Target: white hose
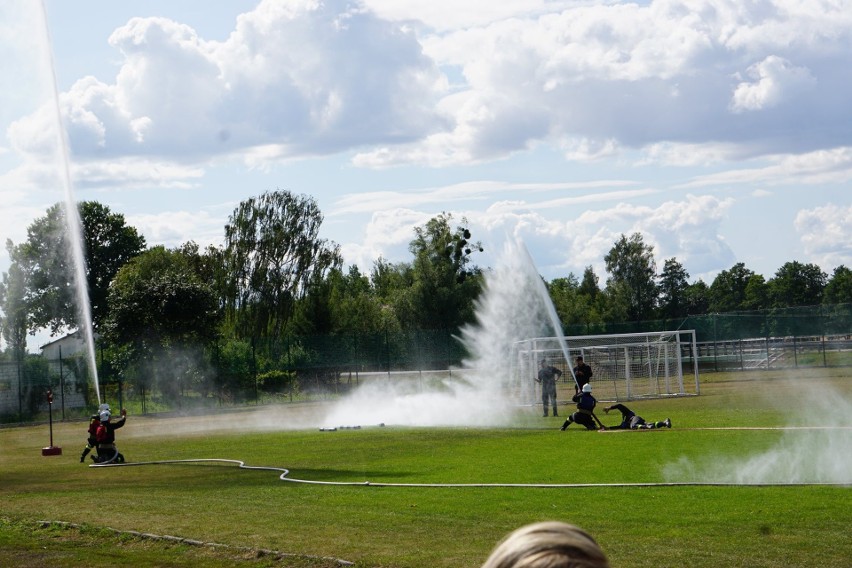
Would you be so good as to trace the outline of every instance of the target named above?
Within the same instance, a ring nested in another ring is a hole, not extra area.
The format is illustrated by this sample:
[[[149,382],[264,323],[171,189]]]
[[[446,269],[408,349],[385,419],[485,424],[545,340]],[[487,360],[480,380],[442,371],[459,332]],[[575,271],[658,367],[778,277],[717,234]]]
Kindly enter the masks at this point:
[[[289,469],[267,466],[248,466],[240,460],[213,458],[204,458],[200,459],[170,460],[125,463],[119,464],[113,463],[89,464],[90,468],[109,467],[125,467],[155,465],[206,463],[207,462],[237,464],[240,469],[272,471],[281,472],[279,480],[295,483],[331,486],[409,487],[414,488],[581,488],[614,487],[667,487],[690,486],[743,486],[764,487],[787,486],[849,486],[849,483],[831,482],[769,482],[753,483],[713,482],[653,482],[631,483],[580,483],[546,484],[496,483],[393,483],[364,481],[360,482],[344,482],[305,480],[288,477]]]

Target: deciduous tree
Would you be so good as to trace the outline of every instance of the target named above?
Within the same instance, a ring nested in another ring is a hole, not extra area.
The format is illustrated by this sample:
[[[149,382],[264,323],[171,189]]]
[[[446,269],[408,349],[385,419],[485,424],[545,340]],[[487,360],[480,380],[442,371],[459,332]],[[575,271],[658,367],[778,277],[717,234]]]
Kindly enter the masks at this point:
[[[595,273],[593,268],[590,264],[584,270],[583,276],[578,289],[579,293],[586,295],[592,303],[597,299],[600,292],[599,283],[599,278]]]
[[[607,271],[611,274],[606,286],[613,288],[612,292],[614,296],[621,297],[627,308],[627,317],[632,321],[646,320],[652,317],[656,302],[657,288],[655,283],[656,267],[653,255],[653,247],[644,243],[641,233],[635,233],[628,238],[623,234],[604,258]]]
[[[24,299],[28,315],[28,326],[31,331],[47,327],[54,335],[63,329],[78,327],[78,307],[74,289],[74,266],[69,247],[78,245],[69,241],[64,205],[57,204],[49,208],[45,216],[34,221],[28,228],[28,239],[17,246],[7,243],[11,259],[22,271],[25,283]],[[97,331],[107,314],[107,298],[110,282],[121,266],[145,249],[145,240],[134,228],[126,225],[123,215],[111,212],[109,208],[97,202],[86,201],[79,204],[84,249],[86,282],[94,327]]]
[[[709,288],[703,280],[699,280],[689,285],[684,292],[684,299],[686,306],[686,311],[687,315],[702,315],[708,313],[710,304],[710,295]]]
[[[465,219],[453,230],[450,225],[452,218],[451,214],[444,213],[415,228],[415,236],[408,248],[414,256],[410,274],[411,285],[400,298],[411,312],[412,320],[408,322],[411,327],[425,329],[455,329],[466,323],[472,322],[474,318],[474,302],[481,290],[481,270],[472,264],[472,254],[482,251],[481,244],[473,241]]]
[[[219,332],[220,317],[215,294],[208,283],[202,282],[195,272],[190,259],[181,251],[155,247],[136,257],[119,270],[110,289],[109,298],[109,314],[103,325],[103,332],[115,355],[112,365],[125,376],[136,376],[142,385],[157,384],[164,393],[175,394],[186,381],[198,377],[205,363],[205,352]]]
[[[688,286],[689,274],[683,265],[674,258],[664,260],[664,268],[659,277],[659,306],[662,318],[678,318],[686,316],[688,308],[686,293]]]
[[[3,274],[3,278],[0,284],[0,307],[2,307],[2,317],[0,317],[0,327],[2,327],[2,335],[8,347],[12,349],[16,354],[21,355],[26,352],[28,326],[27,307],[25,299],[25,288],[26,284],[25,275],[17,263],[13,262],[8,272]],[[12,246],[10,241],[7,246]]]
[[[835,268],[825,287],[823,297],[823,303],[830,304],[852,303],[852,270],[843,265],[841,265]]]
[[[338,244],[318,238],[323,217],[314,199],[308,196],[297,196],[287,191],[277,190],[242,202],[233,212],[225,229],[225,248],[223,257],[225,270],[223,298],[229,327],[240,337],[259,337],[278,338],[282,336],[293,315],[296,301],[306,293],[311,282],[323,278],[332,269],[339,268],[342,263]]]
[[[735,263],[731,269],[721,271],[715,278],[710,286],[710,311],[718,313],[738,311],[747,309],[746,296],[746,291],[749,281],[756,273],[746,268],[744,263]]]
[[[109,299],[110,313],[104,324],[104,333],[111,342],[119,344],[134,344],[144,348],[153,348],[164,345],[212,340],[218,333],[219,314],[214,293],[209,284],[201,281],[194,271],[188,259],[182,252],[157,246],[133,259],[118,271],[110,290]]]
[[[827,280],[827,276],[816,264],[803,264],[796,261],[786,263],[776,271],[775,277],[770,280],[769,285],[773,307],[787,307],[816,305],[821,303],[823,293]]]

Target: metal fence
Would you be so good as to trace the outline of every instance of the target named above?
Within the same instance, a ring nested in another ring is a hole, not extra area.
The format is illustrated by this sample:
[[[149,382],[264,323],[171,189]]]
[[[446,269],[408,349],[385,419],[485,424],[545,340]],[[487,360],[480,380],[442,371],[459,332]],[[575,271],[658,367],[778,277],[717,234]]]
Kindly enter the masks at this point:
[[[803,337],[840,336],[852,334],[852,303],[842,304],[809,306],[688,316],[683,318],[611,323],[587,324],[565,326],[564,335],[586,335],[632,333],[686,329],[695,330],[698,342],[706,343],[770,337]]]
[[[722,372],[779,369],[792,369],[808,367],[833,367],[852,366],[852,335],[840,335],[836,336],[796,336],[756,338],[697,343],[699,372]]]
[[[311,400],[340,396],[359,384],[363,377],[385,374],[391,379],[403,372],[423,374],[460,367],[467,353],[459,340],[449,330],[423,330],[407,332],[290,337],[282,340],[221,343],[190,356],[183,354],[145,363],[150,366],[133,374],[118,375],[102,362],[98,362],[100,400],[129,408],[136,413],[152,413],[196,408]],[[694,316],[682,319],[601,326],[571,326],[565,329],[565,336],[695,329],[698,355],[683,353],[683,363],[691,371],[696,363],[700,372],[852,366],[852,304],[756,312]],[[82,356],[53,360],[31,355],[0,363],[0,424],[47,419],[47,390],[54,392],[53,415],[59,419],[84,418],[97,404],[91,374]]]

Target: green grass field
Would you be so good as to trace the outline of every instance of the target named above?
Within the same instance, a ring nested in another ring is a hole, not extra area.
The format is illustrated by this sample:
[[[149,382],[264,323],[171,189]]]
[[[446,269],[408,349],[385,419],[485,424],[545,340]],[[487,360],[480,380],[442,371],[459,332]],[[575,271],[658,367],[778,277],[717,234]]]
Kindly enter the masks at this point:
[[[562,418],[542,418],[536,409],[526,409],[512,428],[406,428],[390,426],[326,432],[313,429],[256,431],[228,430],[227,422],[254,411],[248,409],[206,417],[220,428],[193,432],[201,419],[132,416],[118,435],[120,449],[131,462],[213,458],[243,460],[247,465],[287,468],[291,479],[360,483],[353,486],[306,485],[278,480],[279,472],[242,469],[226,463],[171,464],[92,469],[78,462],[87,426],[82,422],[54,424],[54,444],[63,448],[63,456],[41,456],[49,440],[48,425],[0,429],[0,566],[59,566],[269,566],[320,567],[338,565],[325,557],[347,560],[364,567],[478,567],[497,541],[514,528],[534,521],[556,519],[578,524],[596,537],[615,567],[728,566],[771,567],[807,566],[848,567],[852,543],[848,536],[852,513],[848,466],[852,452],[852,426],[849,413],[852,385],[849,369],[801,371],[795,379],[771,373],[702,376],[701,396],[629,403],[648,419],[673,418],[673,429],[639,432],[558,431]],[[720,481],[744,464],[770,478],[814,481],[833,467],[847,485],[707,485],[619,487],[380,487],[360,482],[426,484],[545,484],[662,483],[672,481]],[[143,538],[107,528],[226,544],[225,548]],[[316,413],[317,404],[279,408],[281,415]],[[805,420],[797,416],[813,395],[827,404],[815,406]],[[790,425],[844,426],[837,430],[767,428]],[[41,520],[75,523],[76,528],[37,524]],[[605,424],[618,423],[617,417],[600,415]],[[294,555],[281,558],[263,551],[277,551]]]

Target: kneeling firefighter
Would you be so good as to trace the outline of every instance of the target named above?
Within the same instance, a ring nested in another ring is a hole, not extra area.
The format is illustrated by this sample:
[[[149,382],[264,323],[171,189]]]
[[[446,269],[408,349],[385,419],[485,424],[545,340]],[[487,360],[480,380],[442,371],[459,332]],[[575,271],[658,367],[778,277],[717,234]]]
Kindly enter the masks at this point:
[[[605,429],[604,425],[597,418],[594,413],[597,401],[591,393],[592,387],[590,383],[587,383],[582,386],[582,391],[573,396],[572,399],[576,404],[578,410],[571,414],[561,427],[563,431],[573,422],[585,426],[587,430]]]
[[[120,463],[124,463],[124,456],[118,452],[115,443],[115,431],[125,425],[127,412],[123,408],[120,413],[121,418],[114,422],[111,421],[111,414],[109,410],[102,410],[99,415],[100,421],[96,436],[97,440],[97,457],[92,457],[96,463],[109,463],[113,462]]]

